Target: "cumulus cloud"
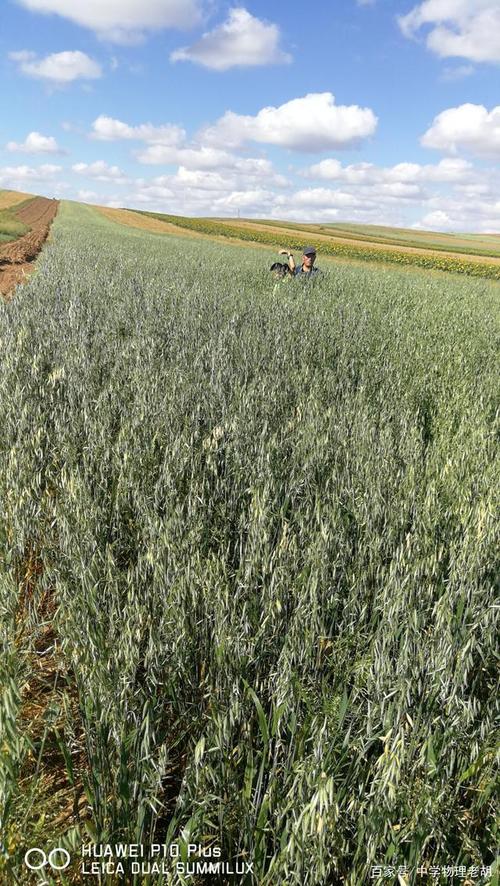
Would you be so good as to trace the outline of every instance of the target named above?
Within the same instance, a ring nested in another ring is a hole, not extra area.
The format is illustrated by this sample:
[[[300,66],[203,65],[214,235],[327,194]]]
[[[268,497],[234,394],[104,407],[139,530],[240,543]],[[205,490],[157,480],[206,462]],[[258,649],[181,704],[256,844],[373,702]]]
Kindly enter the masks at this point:
[[[189,168],[180,164],[176,172],[158,176],[149,180],[137,179],[135,183],[143,201],[158,200],[172,201],[175,194],[182,213],[183,199],[186,207],[196,200],[202,214],[206,211],[205,205],[208,198],[212,202],[233,192],[252,192],[289,187],[290,183],[285,177],[276,173],[270,161],[253,158],[235,158],[227,159],[225,167],[211,169]]]
[[[331,93],[308,95],[277,107],[264,108],[254,117],[228,112],[213,125],[203,129],[192,143],[187,143],[185,130],[175,124],[153,125],[149,123],[133,126],[123,121],[101,114],[92,124],[91,138],[105,141],[120,140],[133,140],[145,142],[146,147],[136,153],[137,160],[146,164],[167,164],[178,163],[189,168],[216,169],[222,165],[234,166],[235,160],[230,151],[248,141],[267,143],[304,151],[321,151],[330,148],[352,147],[376,131],[377,119],[371,109],[337,105]]]
[[[255,116],[241,115],[228,111],[212,126],[202,132],[201,137],[206,143],[231,147],[238,147],[249,141],[271,144],[303,152],[320,152],[326,150],[353,147],[374,133],[377,126],[377,118],[371,109],[355,105],[345,106],[336,104],[332,92],[309,94],[301,98],[294,99],[278,107],[265,107]]]
[[[213,70],[224,71],[236,66],[244,67],[288,63],[292,57],[280,48],[280,31],[277,25],[263,21],[251,15],[246,9],[239,7],[231,9],[227,20],[213,30],[204,34],[200,40],[188,47],[181,48],[172,53],[170,57],[171,61],[191,61]]]
[[[142,39],[145,33],[168,28],[187,29],[199,23],[202,17],[202,0],[103,0],[87,0],[75,3],[74,0],[17,0],[21,5],[34,12],[60,15],[81,26],[91,29],[99,37],[109,41],[124,44],[136,42]]]
[[[22,190],[32,182],[41,182],[52,181],[58,173],[62,170],[61,166],[53,164],[43,164],[38,167],[31,167],[27,165],[11,166],[0,167],[0,186],[8,188]]]
[[[112,182],[116,184],[126,184],[129,180],[118,166],[110,166],[104,161],[100,160],[89,164],[83,162],[77,163],[72,166],[72,170],[77,173],[99,181],[108,182]]]
[[[303,222],[344,220],[427,229],[487,232],[500,230],[500,172],[496,169],[475,168],[462,158],[447,158],[436,164],[401,163],[391,167],[379,167],[369,164],[339,165],[329,183],[294,188],[293,183],[277,175],[270,162],[264,159],[229,155],[228,166],[213,169],[189,168],[181,164],[175,171],[150,178],[128,178],[126,192],[121,196],[107,189],[105,178],[110,169],[109,185],[117,184],[120,171],[99,161],[93,164],[74,164],[84,176],[90,167],[90,178],[100,185],[97,202],[104,205],[118,205],[198,216],[235,216],[239,210],[245,215]]]
[[[445,231],[453,228],[453,222],[447,213],[441,210],[436,210],[425,215],[419,223],[413,226],[440,231]]]
[[[99,203],[99,197],[97,193],[91,190],[85,189],[79,189],[77,192],[77,199],[82,202]]]
[[[471,163],[461,158],[445,158],[437,164],[422,164],[403,162],[390,167],[382,167],[366,162],[344,166],[338,160],[331,157],[309,167],[304,174],[308,177],[333,181],[337,180],[357,185],[388,184],[399,184],[404,185],[428,182],[463,182],[469,178],[473,168]]]
[[[282,176],[278,176],[274,172],[272,164],[268,159],[262,158],[243,157],[225,150],[196,145],[177,147],[172,147],[160,145],[152,145],[142,150],[137,152],[136,157],[140,162],[149,165],[167,165],[178,164],[186,169],[202,173],[213,171],[225,172],[230,171],[237,171],[243,174],[272,178],[279,184],[287,180]]]
[[[265,158],[243,157],[223,149],[197,143],[187,143],[185,130],[174,124],[165,124],[157,127],[149,123],[132,126],[125,122],[101,114],[92,124],[91,138],[106,141],[119,140],[142,141],[145,146],[133,153],[137,160],[146,165],[178,165],[186,170],[202,173],[213,171],[223,172],[234,171],[247,176],[267,179],[278,187],[284,186],[287,180],[282,176],[275,173],[271,161]]]
[[[222,150],[203,146],[191,147],[178,147],[169,145],[155,144],[136,152],[136,158],[142,163],[149,165],[168,165],[179,163],[191,169],[214,170],[226,165],[230,154]]]
[[[500,63],[500,5],[497,0],[425,0],[413,8],[409,13],[397,19],[404,35],[410,37],[417,35],[423,28],[428,29],[426,36],[426,43],[429,49],[442,57],[459,57],[476,62]]]
[[[79,51],[66,51],[51,54],[43,58],[37,58],[36,54],[23,49],[22,51],[9,53],[9,58],[18,63],[20,71],[28,76],[46,81],[56,85],[64,85],[79,79],[98,79],[102,73],[100,65],[83,52]]]
[[[91,138],[105,141],[122,140],[138,140],[153,144],[157,143],[174,147],[184,141],[186,134],[182,128],[174,124],[167,124],[159,126],[155,126],[149,123],[132,126],[117,119],[101,114],[92,124]]]
[[[479,155],[487,155],[500,157],[500,106],[494,107],[490,112],[482,105],[467,103],[457,107],[447,109],[436,116],[432,125],[422,137],[421,142],[423,146],[436,149],[453,154],[461,150],[466,150]]]
[[[425,215],[412,226],[419,228],[460,231],[469,231],[483,233],[500,233],[500,177],[496,171],[488,169],[487,181],[478,182],[474,193],[468,193],[466,188],[457,187],[454,191],[448,194],[433,194],[425,205]]]
[[[45,136],[35,131],[31,131],[27,136],[24,142],[20,143],[13,141],[8,142],[5,149],[10,152],[16,152],[36,154],[40,153],[57,154],[65,153],[58,145],[55,138],[51,136]]]

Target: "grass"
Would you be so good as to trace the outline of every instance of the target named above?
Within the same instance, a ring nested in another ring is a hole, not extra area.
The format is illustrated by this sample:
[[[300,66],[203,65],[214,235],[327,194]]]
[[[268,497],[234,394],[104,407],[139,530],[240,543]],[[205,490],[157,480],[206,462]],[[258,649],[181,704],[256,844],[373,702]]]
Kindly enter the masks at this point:
[[[0,245],[14,240],[25,234],[29,231],[29,227],[15,217],[15,212],[12,210],[4,209],[0,211]]]
[[[0,760],[4,879],[24,882],[23,854],[28,845],[68,846],[75,861],[58,882],[80,883],[76,856],[82,841],[158,842],[220,846],[224,860],[251,859],[255,872],[243,884],[314,886],[387,882],[370,874],[374,864],[480,865],[494,862],[495,828],[496,595],[498,576],[498,396],[499,286],[494,282],[389,268],[338,266],[309,288],[296,280],[274,297],[266,251],[145,234],[110,222],[91,208],[63,202],[35,275],[0,312],[0,436],[2,696],[0,702],[3,754]],[[408,884],[450,881],[412,873]],[[167,883],[185,882],[168,859]]]
[[[5,190],[0,190],[0,246],[5,243],[15,240],[28,232],[30,228],[16,218],[16,212],[21,208],[32,200],[32,196],[20,192]]]

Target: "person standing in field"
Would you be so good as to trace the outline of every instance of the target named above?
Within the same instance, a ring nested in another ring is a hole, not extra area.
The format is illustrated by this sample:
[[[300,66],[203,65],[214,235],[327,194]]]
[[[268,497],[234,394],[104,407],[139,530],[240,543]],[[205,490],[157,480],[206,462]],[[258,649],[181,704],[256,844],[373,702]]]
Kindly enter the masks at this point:
[[[322,273],[320,269],[314,266],[316,258],[316,251],[314,247],[310,246],[306,246],[303,250],[301,266],[296,266],[293,254],[287,250],[280,250],[280,254],[288,256],[288,265],[293,275],[302,279],[309,280]]]

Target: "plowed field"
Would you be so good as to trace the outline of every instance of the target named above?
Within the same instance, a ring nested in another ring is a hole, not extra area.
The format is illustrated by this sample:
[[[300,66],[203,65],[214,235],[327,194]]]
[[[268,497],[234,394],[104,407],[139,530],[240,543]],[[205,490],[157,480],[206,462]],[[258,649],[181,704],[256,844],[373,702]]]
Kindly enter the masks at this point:
[[[48,234],[50,226],[59,206],[59,201],[37,196],[28,204],[22,207],[16,214],[17,218],[24,223],[30,226],[30,232],[13,242],[0,247],[0,294],[7,295],[24,277],[30,264],[40,251]]]

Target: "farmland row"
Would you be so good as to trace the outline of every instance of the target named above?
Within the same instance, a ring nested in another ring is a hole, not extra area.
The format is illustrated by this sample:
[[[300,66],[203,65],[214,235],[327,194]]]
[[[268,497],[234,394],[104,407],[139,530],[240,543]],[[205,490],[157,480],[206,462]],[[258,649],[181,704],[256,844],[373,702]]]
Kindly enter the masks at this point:
[[[331,240],[321,240],[321,254],[334,257],[355,259],[370,262],[380,262],[411,266],[419,268],[439,270],[488,279],[500,280],[500,262],[496,264],[483,260],[475,261],[448,255],[443,256],[433,252],[401,251],[335,242]],[[213,236],[215,235],[278,247],[283,246],[284,233],[279,234],[261,228],[257,225],[248,227],[209,219],[191,218],[138,210],[134,210],[140,214],[163,220],[173,225]],[[286,246],[299,252],[303,246],[303,240],[287,241]]]
[[[422,250],[488,258],[500,258],[500,243],[491,238],[489,242],[487,237],[482,238],[478,243],[464,235],[451,236],[432,232],[420,233],[417,237],[414,230],[406,229],[384,229],[377,226],[363,226],[335,224],[308,224],[258,219],[245,222],[238,221],[237,225],[247,223],[258,226],[273,227],[284,231],[306,233],[322,237],[326,236],[335,241],[357,243],[375,244]]]

